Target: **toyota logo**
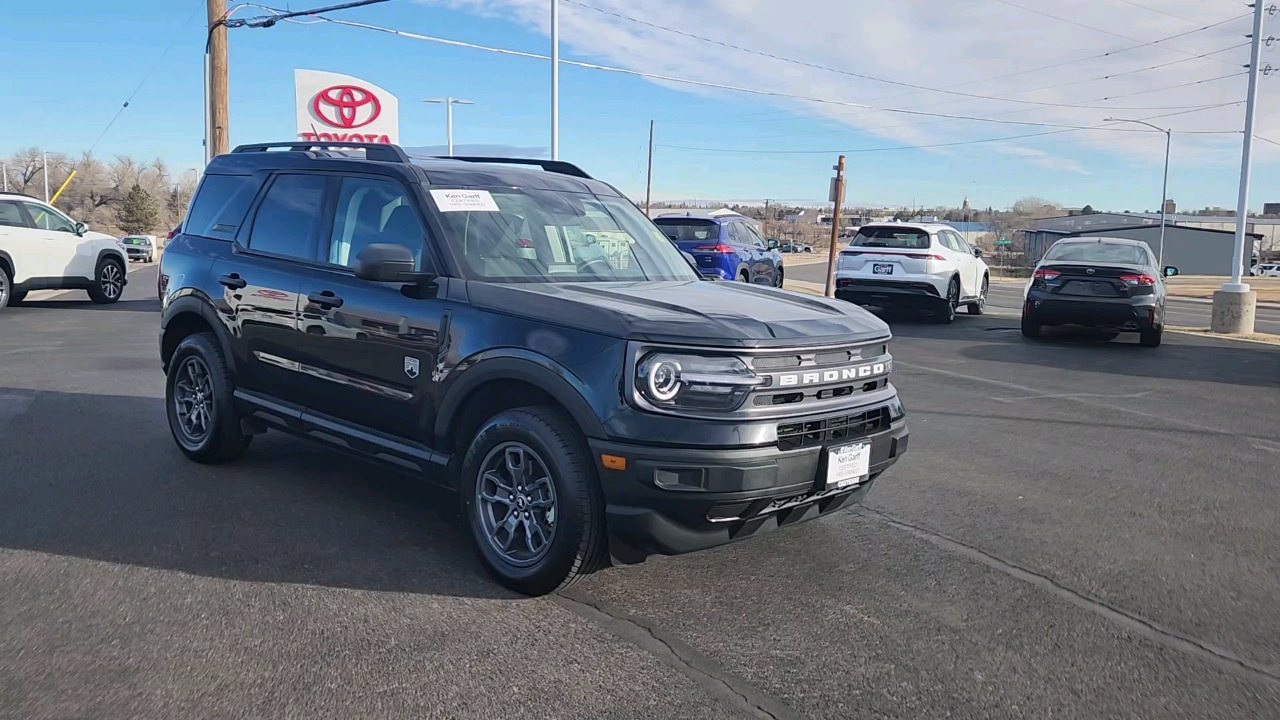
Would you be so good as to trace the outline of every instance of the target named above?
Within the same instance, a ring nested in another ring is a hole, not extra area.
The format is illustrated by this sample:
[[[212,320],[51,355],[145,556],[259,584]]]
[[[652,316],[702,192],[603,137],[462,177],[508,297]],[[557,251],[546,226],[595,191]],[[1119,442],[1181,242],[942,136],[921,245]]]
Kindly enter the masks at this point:
[[[376,96],[370,91],[362,87],[351,85],[336,85],[319,91],[313,98],[312,109],[315,116],[324,123],[335,128],[353,129],[368,125],[378,118],[381,112],[381,104]]]

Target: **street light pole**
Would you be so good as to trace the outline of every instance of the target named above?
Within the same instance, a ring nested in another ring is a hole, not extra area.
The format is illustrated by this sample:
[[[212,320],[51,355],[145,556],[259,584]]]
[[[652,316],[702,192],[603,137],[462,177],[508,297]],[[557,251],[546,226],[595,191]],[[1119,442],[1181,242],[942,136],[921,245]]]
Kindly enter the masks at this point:
[[[1163,273],[1163,254],[1165,242],[1165,233],[1167,221],[1167,212],[1168,198],[1167,191],[1172,130],[1159,127],[1147,121],[1116,118],[1106,118],[1103,122],[1124,122],[1144,125],[1166,134],[1166,148],[1162,190],[1161,217],[1158,259],[1159,268]]]
[[[424,99],[423,102],[433,104],[444,104],[446,108],[447,153],[449,157],[454,157],[453,126],[453,106],[457,104],[467,105],[476,104],[472,101],[450,97],[445,98],[440,98]]]
[[[1251,175],[1252,146],[1256,106],[1257,84],[1261,60],[1263,17],[1268,10],[1264,0],[1255,0],[1247,98],[1234,249],[1231,272],[1231,280],[1214,293],[1211,323],[1211,331],[1219,333],[1252,333],[1255,327],[1256,295],[1242,279],[1248,219],[1248,198]]]
[[[558,0],[551,0],[551,18],[550,29],[552,49],[551,54],[551,160],[559,160],[559,25]]]

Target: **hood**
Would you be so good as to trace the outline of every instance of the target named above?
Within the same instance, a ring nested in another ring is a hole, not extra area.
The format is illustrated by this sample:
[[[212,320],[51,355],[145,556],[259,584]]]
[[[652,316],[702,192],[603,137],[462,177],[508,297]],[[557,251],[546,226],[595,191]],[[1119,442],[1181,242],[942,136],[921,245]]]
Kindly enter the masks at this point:
[[[742,283],[709,281],[602,283],[467,283],[471,304],[480,308],[630,340],[704,346],[753,347],[822,345],[888,338],[890,327],[874,315],[851,303]]]
[[[104,233],[89,230],[83,234],[82,238],[86,240],[103,241],[108,241],[114,243],[118,243],[118,238]]]

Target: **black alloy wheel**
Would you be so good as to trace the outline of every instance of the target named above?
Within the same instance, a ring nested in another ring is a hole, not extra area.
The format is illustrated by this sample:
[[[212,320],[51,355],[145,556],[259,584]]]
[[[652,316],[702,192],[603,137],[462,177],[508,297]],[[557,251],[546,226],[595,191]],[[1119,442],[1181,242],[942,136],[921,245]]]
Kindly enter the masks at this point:
[[[989,278],[984,276],[981,287],[980,295],[976,301],[969,304],[966,309],[968,314],[978,316],[983,315],[984,313],[989,291]]]
[[[944,306],[937,311],[935,317],[938,322],[944,324],[950,324],[955,320],[960,292],[960,284],[958,278],[953,277],[948,284],[947,293]]]
[[[252,441],[252,436],[242,434],[233,398],[234,385],[215,336],[210,333],[196,333],[182,339],[169,362],[166,386],[166,408],[171,433],[182,452],[193,461],[210,464],[227,462],[241,456]]]

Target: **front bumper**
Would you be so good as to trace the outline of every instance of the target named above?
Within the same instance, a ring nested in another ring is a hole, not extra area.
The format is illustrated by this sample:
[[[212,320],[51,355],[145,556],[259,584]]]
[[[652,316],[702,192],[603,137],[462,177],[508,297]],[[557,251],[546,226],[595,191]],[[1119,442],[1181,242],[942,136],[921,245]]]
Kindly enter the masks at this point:
[[[763,447],[729,449],[660,447],[600,440],[589,441],[605,496],[611,555],[619,563],[639,562],[651,554],[678,554],[713,547],[837,511],[863,499],[876,478],[906,453],[909,435],[904,418],[885,422],[876,431],[860,435],[854,427],[842,436],[829,430],[809,434],[813,444],[784,441]],[[831,491],[825,489],[827,448],[868,440],[871,444],[870,475],[857,486]],[[602,454],[625,459],[625,469],[612,469],[601,464]]]
[[[153,251],[149,249],[142,248],[128,247],[126,250],[127,257],[132,260],[135,259],[143,259],[151,256]]]
[[[1027,294],[1024,306],[1024,314],[1044,326],[1075,325],[1131,331],[1139,331],[1163,327],[1163,309],[1154,295],[1149,295],[1126,298],[1096,298],[1085,296],[1063,296],[1033,288]]]

